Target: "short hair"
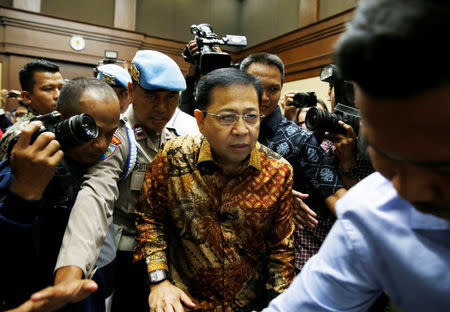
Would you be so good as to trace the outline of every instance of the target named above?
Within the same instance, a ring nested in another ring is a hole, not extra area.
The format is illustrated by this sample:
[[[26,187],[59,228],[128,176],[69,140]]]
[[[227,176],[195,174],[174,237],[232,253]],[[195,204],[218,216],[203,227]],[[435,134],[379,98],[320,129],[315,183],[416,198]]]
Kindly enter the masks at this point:
[[[35,82],[34,77],[34,72],[47,72],[56,73],[60,71],[59,66],[52,62],[42,59],[38,59],[24,65],[19,72],[19,79],[22,91],[32,92],[33,87]]]
[[[206,110],[210,103],[212,90],[216,87],[227,87],[237,85],[249,85],[253,86],[257,94],[258,102],[258,106],[261,102],[263,91],[263,87],[260,81],[255,77],[247,73],[235,68],[221,68],[210,72],[199,82],[196,93],[196,108],[202,110]]]
[[[335,51],[335,60],[344,79],[354,81],[366,93],[375,97],[405,98],[442,85],[449,82],[449,70],[448,53],[445,48],[439,46],[436,35],[440,38],[450,38],[450,6],[448,1],[436,0],[361,0],[352,21],[348,24],[347,29],[338,40]]]
[[[255,63],[259,63],[267,65],[276,66],[279,70],[281,74],[281,86],[284,83],[285,71],[283,62],[277,55],[264,52],[258,52],[260,53],[255,53],[248,56],[241,62],[240,66],[240,70],[247,72],[247,71],[251,64]]]
[[[79,104],[82,95],[86,92],[92,92],[104,98],[116,99],[117,101],[117,96],[114,90],[106,83],[93,77],[77,77],[66,83],[61,90],[60,94],[57,101],[56,108],[59,112],[69,114],[77,114],[82,113]]]

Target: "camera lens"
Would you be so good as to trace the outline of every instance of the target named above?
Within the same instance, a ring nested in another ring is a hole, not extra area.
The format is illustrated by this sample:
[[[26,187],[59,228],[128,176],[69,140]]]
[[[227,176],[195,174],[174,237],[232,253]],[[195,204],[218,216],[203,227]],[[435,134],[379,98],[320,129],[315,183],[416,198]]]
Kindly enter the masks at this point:
[[[65,148],[70,148],[78,146],[88,142],[89,141],[96,138],[98,135],[98,129],[94,119],[88,114],[83,113],[83,114],[73,116],[65,120],[58,123],[55,127],[55,135],[56,139],[60,142],[61,146]]]
[[[329,113],[320,109],[317,107],[311,107],[308,111],[305,117],[305,123],[307,128],[313,131],[317,131],[324,132],[326,131],[334,133],[340,133],[345,134],[345,129],[337,123],[342,119],[337,115],[333,113]]]

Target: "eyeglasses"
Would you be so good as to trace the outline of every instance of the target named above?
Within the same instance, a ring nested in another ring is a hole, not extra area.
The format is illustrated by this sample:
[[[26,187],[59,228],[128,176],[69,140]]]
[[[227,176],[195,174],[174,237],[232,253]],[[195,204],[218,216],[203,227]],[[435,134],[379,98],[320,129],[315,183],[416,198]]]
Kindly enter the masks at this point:
[[[224,113],[220,114],[210,113],[206,111],[201,111],[206,115],[210,115],[215,117],[221,125],[228,126],[233,124],[238,121],[240,117],[242,117],[246,124],[253,125],[257,124],[260,120],[260,118],[266,117],[262,114],[258,114],[254,113],[239,115],[241,114],[231,113]]]

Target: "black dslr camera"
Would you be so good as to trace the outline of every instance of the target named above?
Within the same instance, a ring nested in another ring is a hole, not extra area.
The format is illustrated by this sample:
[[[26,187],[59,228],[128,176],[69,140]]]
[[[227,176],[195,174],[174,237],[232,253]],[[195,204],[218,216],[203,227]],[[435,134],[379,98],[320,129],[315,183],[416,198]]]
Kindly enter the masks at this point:
[[[63,151],[79,146],[88,142],[93,139],[97,138],[98,134],[98,129],[94,119],[90,115],[85,113],[73,116],[67,119],[61,121],[61,113],[54,111],[47,114],[34,117],[31,121],[38,120],[42,121],[42,126],[33,133],[30,143],[31,144],[35,141],[40,134],[48,131],[55,133],[55,138],[60,144]],[[10,143],[8,151],[8,155],[19,138],[15,137]]]
[[[293,98],[293,102],[291,105],[301,109],[307,107],[312,107],[316,106],[317,102],[317,97],[315,93],[316,92],[298,92],[294,94]]]
[[[199,68],[202,74],[206,74],[215,69],[228,67],[232,66],[231,58],[230,55],[224,52],[218,52],[212,47],[215,45],[224,45],[240,47],[245,47],[247,44],[246,36],[226,35],[226,37],[221,38],[213,32],[211,25],[207,24],[200,24],[198,25],[191,25],[190,29],[196,41],[199,53],[199,55],[194,57],[187,46],[183,52],[182,55],[186,61],[193,64]]]
[[[333,113],[330,113],[315,107],[310,108],[307,113],[305,119],[305,123],[307,128],[313,131],[322,132],[339,133],[344,134],[346,133],[345,128],[338,124],[339,119],[352,127],[357,137],[359,133],[360,121],[360,117],[359,110],[342,104],[337,104],[336,108],[335,108]]]

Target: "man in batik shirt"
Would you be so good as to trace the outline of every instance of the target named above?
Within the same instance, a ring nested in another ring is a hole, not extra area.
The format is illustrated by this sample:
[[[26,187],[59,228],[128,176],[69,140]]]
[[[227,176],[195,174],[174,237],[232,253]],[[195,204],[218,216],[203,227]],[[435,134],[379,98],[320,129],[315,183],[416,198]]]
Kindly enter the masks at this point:
[[[248,311],[259,308],[272,298],[286,289],[294,277],[293,255],[292,186],[292,167],[280,156],[257,142],[260,120],[259,105],[263,87],[257,79],[236,69],[227,68],[212,71],[199,83],[195,115],[200,130],[204,136],[193,137],[187,136],[175,138],[167,142],[150,165],[145,176],[142,196],[136,210],[140,217],[137,222],[138,233],[135,260],[146,259],[151,287],[149,302],[151,310],[166,311],[183,311],[183,307],[211,311]]]

